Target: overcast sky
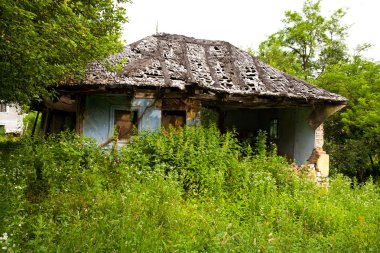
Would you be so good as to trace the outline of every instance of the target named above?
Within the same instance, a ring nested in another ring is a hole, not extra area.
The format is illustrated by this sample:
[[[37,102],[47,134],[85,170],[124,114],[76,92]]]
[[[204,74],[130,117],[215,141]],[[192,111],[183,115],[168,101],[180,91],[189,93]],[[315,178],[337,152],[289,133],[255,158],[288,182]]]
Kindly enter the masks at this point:
[[[124,38],[128,44],[155,33],[157,22],[159,32],[179,34],[202,39],[223,40],[243,49],[251,48],[257,51],[259,43],[266,39],[271,34],[282,28],[282,20],[286,10],[301,11],[304,0],[187,0],[133,0],[133,3],[127,5],[127,14],[130,22],[125,25]],[[347,42],[352,51],[357,45],[367,42],[375,45],[365,56],[380,61],[380,34],[378,26],[380,25],[380,0],[322,0],[322,13],[329,16],[335,9],[342,8],[348,12],[343,22],[351,26]]]

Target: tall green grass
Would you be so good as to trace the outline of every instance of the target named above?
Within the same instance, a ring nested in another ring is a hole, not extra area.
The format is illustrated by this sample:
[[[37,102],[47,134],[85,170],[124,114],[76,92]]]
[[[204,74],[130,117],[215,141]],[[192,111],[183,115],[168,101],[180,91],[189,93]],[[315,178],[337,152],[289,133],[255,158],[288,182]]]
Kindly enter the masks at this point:
[[[214,128],[196,127],[162,133],[144,133],[134,137],[131,144],[120,149],[102,150],[93,141],[68,133],[42,140],[24,139],[10,148],[1,150],[0,192],[1,196],[0,225],[0,246],[4,251],[13,252],[380,252],[380,203],[379,188],[370,181],[362,185],[358,185],[346,178],[339,176],[331,180],[329,188],[321,187],[291,170],[284,158],[275,155],[275,150],[268,150],[265,146],[265,133],[260,133],[255,147],[239,143],[233,133],[221,134]]]

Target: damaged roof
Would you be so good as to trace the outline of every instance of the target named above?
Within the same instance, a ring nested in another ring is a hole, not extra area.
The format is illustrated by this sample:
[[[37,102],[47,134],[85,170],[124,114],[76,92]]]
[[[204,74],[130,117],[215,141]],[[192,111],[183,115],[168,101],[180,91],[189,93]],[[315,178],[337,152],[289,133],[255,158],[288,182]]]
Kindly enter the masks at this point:
[[[180,35],[164,34],[156,34],[128,45],[120,52],[111,56],[103,62],[97,61],[90,63],[85,78],[81,80],[80,85],[90,85],[120,87],[131,86],[176,87],[184,90],[187,86],[196,84],[200,88],[210,90],[216,93],[221,92],[237,95],[268,96],[301,99],[312,99],[336,102],[346,102],[346,98],[314,86],[270,66],[227,42],[197,39]],[[118,72],[108,66],[118,66]]]

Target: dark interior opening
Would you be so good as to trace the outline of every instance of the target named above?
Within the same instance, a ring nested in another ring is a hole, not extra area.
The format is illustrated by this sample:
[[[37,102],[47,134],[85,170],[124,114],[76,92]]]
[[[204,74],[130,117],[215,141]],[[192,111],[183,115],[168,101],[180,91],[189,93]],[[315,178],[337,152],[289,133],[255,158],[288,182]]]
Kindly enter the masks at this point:
[[[57,110],[53,110],[48,116],[48,121],[50,121],[46,130],[47,133],[59,133],[66,130],[72,131],[75,130],[76,120],[76,113],[74,112],[69,112]]]
[[[161,123],[163,128],[167,130],[168,130],[170,125],[175,128],[184,127],[186,124],[186,111],[182,110],[163,110],[162,113]]]
[[[115,110],[114,115],[114,125],[117,132],[118,140],[129,140],[133,133],[133,131],[137,126],[137,111],[119,110]]]

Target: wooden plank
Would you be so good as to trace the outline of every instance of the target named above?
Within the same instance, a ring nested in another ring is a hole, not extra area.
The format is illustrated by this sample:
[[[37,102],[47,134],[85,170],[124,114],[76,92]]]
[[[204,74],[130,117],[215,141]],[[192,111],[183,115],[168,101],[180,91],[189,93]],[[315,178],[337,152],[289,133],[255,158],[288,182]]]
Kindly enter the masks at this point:
[[[87,98],[83,95],[77,95],[76,98],[76,106],[77,104],[76,111],[76,130],[77,134],[82,135],[83,135],[84,118],[85,104],[85,98]]]

